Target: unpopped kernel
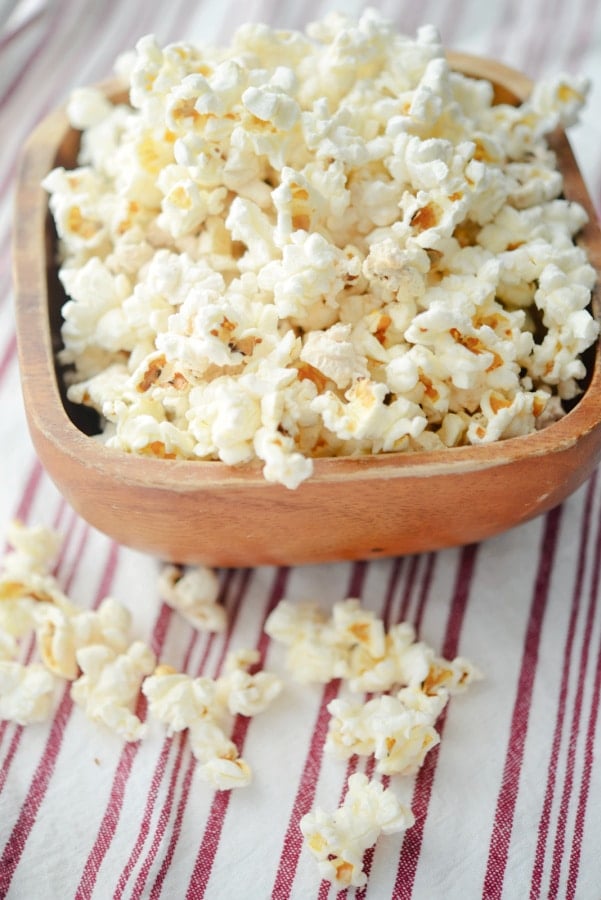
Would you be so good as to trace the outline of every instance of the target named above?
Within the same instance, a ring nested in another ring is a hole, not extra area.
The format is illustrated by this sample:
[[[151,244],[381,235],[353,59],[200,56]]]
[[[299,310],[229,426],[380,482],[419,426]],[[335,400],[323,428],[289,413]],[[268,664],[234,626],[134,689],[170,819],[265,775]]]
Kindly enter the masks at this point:
[[[305,34],[252,24],[239,28],[228,47],[205,47],[183,42],[162,47],[149,35],[118,66],[129,88],[129,104],[112,105],[92,87],[75,92],[68,107],[71,123],[83,133],[76,169],[54,169],[44,180],[60,243],[60,277],[65,290],[62,362],[70,399],[98,411],[103,442],[122,451],[161,458],[219,460],[231,466],[260,461],[265,479],[295,488],[312,475],[314,457],[428,450],[488,442],[530,433],[561,417],[564,403],[578,397],[585,372],[581,354],[597,339],[598,327],[588,310],[595,273],[575,238],[587,218],[582,206],[562,198],[563,182],[545,135],[576,121],[589,87],[584,79],[561,75],[536,84],[529,99],[519,105],[495,104],[492,84],[451,71],[436,29],[424,25],[413,38],[399,33],[377,12],[368,8],[357,21],[337,13],[309,26]]]

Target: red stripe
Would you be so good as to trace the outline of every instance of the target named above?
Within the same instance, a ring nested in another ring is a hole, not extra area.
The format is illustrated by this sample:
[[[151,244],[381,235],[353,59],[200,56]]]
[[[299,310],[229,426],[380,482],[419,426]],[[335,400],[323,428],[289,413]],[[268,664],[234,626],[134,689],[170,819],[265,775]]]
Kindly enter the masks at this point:
[[[420,557],[415,555],[411,560],[410,568],[406,582],[399,614],[398,621],[406,621],[408,609],[414,587],[417,568]],[[382,617],[388,629],[389,622],[392,600],[400,572],[400,567],[404,560],[400,558],[396,561],[390,577],[384,612]],[[358,768],[358,757],[351,757],[347,769],[346,778],[339,805],[343,804],[347,791],[348,779]],[[369,881],[375,850],[375,845],[365,851],[363,859],[363,871]],[[375,769],[375,758],[373,755],[366,760],[365,773],[371,780]],[[319,900],[326,900],[331,884],[324,880],[320,885]],[[369,885],[368,881],[363,888],[356,889],[355,900],[364,900]],[[384,788],[388,787],[390,780],[390,776],[384,775],[380,780]],[[348,888],[339,893],[338,898],[346,898],[348,894]],[[366,702],[373,696],[369,694],[364,697]],[[427,574],[425,583],[430,583]],[[432,556],[428,561],[432,563]]]
[[[165,800],[162,807],[149,851],[137,877],[134,888],[134,896],[141,895],[153,863],[164,838],[173,803],[173,797],[181,763],[182,754],[186,744],[185,736],[182,736],[178,747],[176,763],[172,768]],[[190,643],[182,665],[182,671],[187,672],[190,662],[191,655],[201,636],[206,638],[204,650],[196,674],[200,675],[204,670],[211,649],[217,636],[213,633],[206,635],[193,628],[192,639]],[[219,667],[221,665],[230,642],[233,629],[250,574],[246,569],[241,580],[241,588],[238,592],[232,605],[228,612],[228,627],[220,657]],[[222,587],[220,601],[225,603],[233,578],[233,569],[226,573]],[[173,739],[167,738],[164,746],[170,747]],[[149,826],[152,806],[146,816]],[[143,843],[139,846],[142,851]]]
[[[425,571],[422,576],[422,583],[418,601],[418,605],[413,617],[413,623],[417,633],[421,631],[423,616],[427,600],[429,596],[436,558],[436,554],[427,554],[426,561]]]
[[[6,29],[6,33],[0,36],[0,53],[6,48],[17,38],[22,35],[43,15],[46,10],[45,4],[35,10],[17,23],[8,27],[10,19],[1,26]]]
[[[406,563],[406,558],[399,557],[393,560],[386,589],[384,607],[381,616],[386,631],[390,628],[391,621],[395,596],[398,590],[399,585],[402,573]]]
[[[422,557],[417,555],[410,558],[410,562],[400,607],[397,622],[402,622],[407,619],[410,601],[414,591],[414,586],[419,562]]]
[[[158,897],[161,891],[164,880],[171,865],[176,846],[178,841],[189,794],[189,790],[196,764],[195,758],[191,755],[182,784],[180,798],[165,855],[150,893],[149,897]],[[214,668],[213,677],[217,677],[222,666],[229,647],[237,617],[252,574],[251,570],[244,570],[239,590],[238,590],[228,616],[228,627],[217,663]],[[206,662],[207,652],[212,643],[208,643],[206,651],[197,669],[197,676],[203,673]],[[151,848],[148,864],[148,871],[156,855],[156,849]],[[172,776],[173,780],[177,777],[177,773],[174,769]]]
[[[428,754],[416,777],[411,805],[416,821],[414,826],[406,832],[403,839],[394,887],[394,897],[403,900],[410,897],[412,893],[422,844],[425,824],[434,781],[439,751],[439,747],[435,747]],[[461,550],[443,646],[441,652],[443,656],[450,659],[457,655],[461,630],[469,597],[478,549],[478,545],[469,545]],[[438,721],[437,729],[442,738],[446,717],[446,708]],[[423,612],[423,604],[418,613],[420,619]]]
[[[195,758],[191,755],[182,784],[180,798],[164,858],[150,892],[149,897],[159,897],[163,883],[171,864],[180,833],[187,802],[191,782],[196,764]],[[239,587],[229,610],[228,621],[228,628],[222,645],[221,652],[214,668],[213,677],[217,677],[221,669],[228,651],[236,622],[253,570],[243,570]],[[161,813],[165,824],[163,831],[156,834],[146,860],[136,883],[136,892],[141,892],[165,834],[168,817],[171,813],[173,790],[165,804]],[[215,636],[211,635],[195,674],[200,675],[204,671],[209,651]],[[174,786],[178,775],[177,768],[172,769],[171,782]],[[227,585],[231,584],[228,578]]]
[[[550,57],[549,48],[555,37],[559,34],[561,13],[563,5],[555,0],[543,0],[539,13],[533,18],[531,39],[525,49],[524,64],[528,68],[528,72],[536,75],[540,72],[544,62],[545,56]],[[560,69],[561,63],[555,51],[553,57],[558,71]],[[574,12],[570,8],[570,15]]]
[[[583,635],[577,685],[574,700],[566,763],[566,772],[559,810],[552,860],[549,891],[550,896],[557,896],[561,872],[570,802],[574,781],[577,745],[582,715],[589,656],[591,648],[591,641],[598,604],[598,594],[601,560],[601,530],[597,535],[595,556],[589,595],[589,601]]]
[[[591,703],[585,744],[583,772],[579,794],[569,866],[566,893],[566,900],[575,900],[583,894],[577,893],[578,885],[578,877],[581,853],[591,780],[595,759],[595,736],[601,699],[601,642],[596,661],[594,687]]]
[[[13,516],[16,520],[26,523],[30,515],[31,511],[40,483],[44,471],[37,457],[32,463],[29,475],[26,481],[22,496]]]
[[[570,676],[570,664],[576,629],[581,607],[581,599],[588,544],[586,538],[589,533],[596,480],[596,472],[589,482],[580,530],[579,551],[576,569],[570,614],[563,655],[562,674],[559,695],[545,794],[539,826],[531,883],[530,899],[534,900],[540,896],[548,836],[551,818],[551,812],[555,790],[558,761],[563,732]]]
[[[426,569],[424,573],[417,607],[414,614],[413,624],[418,632],[422,620],[425,607],[430,595],[430,591],[436,558],[434,554],[427,554],[426,559]],[[413,560],[398,621],[406,621],[410,597],[414,586],[417,563],[421,557],[415,556]],[[366,849],[363,862],[363,870],[369,879],[376,846]],[[367,884],[362,888],[356,891],[355,900],[364,900],[369,885]],[[375,760],[372,756],[368,761],[366,771],[369,778],[375,766]],[[385,775],[381,779],[382,787],[387,788],[391,780],[389,776]]]
[[[199,900],[204,897],[219,843],[232,791],[217,791],[209,814],[201,844],[198,852],[186,895],[187,900]],[[284,595],[289,573],[288,568],[281,568],[276,571],[274,583],[264,615],[257,647],[259,651],[261,666],[264,660],[269,642],[269,639],[264,630],[264,624],[267,617]],[[235,721],[232,737],[241,755],[245,738],[250,722],[249,718],[238,716]]]
[[[16,336],[13,332],[7,343],[0,361],[0,383],[7,377],[8,372],[16,357]]]
[[[152,864],[156,858],[159,849],[164,839],[170,814],[172,810],[177,778],[181,768],[184,751],[187,745],[187,737],[185,732],[181,732],[174,738],[167,739],[170,744],[177,742],[176,758],[172,770],[172,775],[168,783],[165,801],[161,809],[149,852],[146,857],[136,879],[132,893],[133,898],[143,896],[144,889]]]
[[[70,684],[65,689],[52,725],[47,742],[16,823],[4,849],[0,864],[0,896],[4,896],[3,889],[7,892],[36,819],[39,808],[44,798],[59,755],[65,730],[73,705],[70,695]],[[116,560],[116,551],[113,544],[97,596],[97,601],[104,597],[107,585],[111,582],[115,570]]]
[[[53,37],[64,23],[67,3],[63,0],[56,9],[48,8],[46,12],[53,12],[51,19],[51,24],[40,37],[34,48],[29,51],[20,70],[15,73],[11,82],[6,86],[0,99],[0,113],[7,104],[13,94],[31,71],[47,48],[49,39]]]
[[[55,748],[60,747],[72,705],[68,686],[66,686],[54,718],[43,755],[37,768],[25,801],[0,858],[0,897],[6,897],[13,877],[36,819],[39,808],[44,798],[48,785],[53,774],[58,754]]]
[[[316,788],[322,761],[329,720],[327,706],[336,696],[340,684],[336,679],[325,686],[298,788],[284,839],[277,872],[271,896],[272,900],[287,900],[290,895],[302,846],[302,836],[299,826],[300,819],[313,807]]]
[[[497,802],[484,882],[484,896],[489,900],[495,900],[503,895],[503,886],[511,836],[530,710],[540,639],[557,543],[562,507],[557,507],[547,515],[539,552],[538,570],[529,617],[507,748],[501,787]]]
[[[191,756],[183,779],[180,797],[175,816],[167,849],[149,896],[158,898],[161,892],[162,886],[171,865],[180,834],[188,799],[190,786],[196,765],[195,757]],[[226,656],[238,614],[252,574],[250,570],[245,570],[241,584],[229,614],[229,628],[221,652],[212,676],[217,678]],[[197,671],[197,675],[202,674],[207,659],[203,657]],[[150,870],[150,862],[154,861],[154,855],[147,866]]]
[[[588,51],[594,41],[596,32],[596,18],[600,11],[598,0],[588,0],[581,11],[580,15],[576,17],[577,29],[574,41],[567,55],[567,63],[571,69],[578,67],[582,62],[584,56]]]

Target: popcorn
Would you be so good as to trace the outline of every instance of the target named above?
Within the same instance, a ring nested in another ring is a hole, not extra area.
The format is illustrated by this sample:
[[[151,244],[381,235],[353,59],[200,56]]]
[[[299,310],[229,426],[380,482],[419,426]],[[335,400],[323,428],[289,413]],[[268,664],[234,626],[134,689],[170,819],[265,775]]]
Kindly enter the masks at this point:
[[[231,714],[237,714],[251,717],[265,710],[281,692],[282,684],[279,678],[271,672],[259,671],[251,675],[248,670],[259,662],[259,652],[249,654],[238,654],[230,655],[226,661],[226,672],[220,681],[220,690],[227,694],[227,706]]]
[[[121,654],[104,644],[92,644],[78,650],[76,655],[77,663],[82,673],[71,685],[71,697],[76,704],[82,707],[88,718],[104,725],[127,741],[140,740],[147,728],[134,711],[144,677],[152,673],[156,662],[154,654],[142,641],[135,641]]]
[[[191,676],[156,660],[155,653],[140,640],[130,642],[130,612],[110,596],[95,610],[80,610],[64,596],[48,572],[58,548],[58,535],[48,529],[29,529],[15,522],[11,527],[12,550],[7,553],[0,572],[0,610],[4,609],[6,629],[0,628],[0,718],[24,725],[49,718],[59,683],[71,680],[70,696],[92,721],[102,724],[127,741],[141,740],[149,729],[136,710],[142,693],[147,701],[148,719],[163,725],[168,736],[186,730],[199,778],[221,791],[248,785],[254,773],[229,735],[232,716],[253,716],[267,709],[283,689],[277,675],[256,669],[262,658],[259,650],[243,648],[229,653],[220,677]],[[385,777],[414,774],[440,738],[435,725],[451,694],[460,692],[480,676],[474,666],[461,656],[447,661],[417,639],[413,627],[403,622],[386,630],[382,621],[353,598],[335,604],[329,616],[314,603],[292,604],[284,599],[270,614],[265,627],[267,634],[288,646],[288,665],[300,681],[325,681],[342,677],[352,692],[370,691],[364,702],[338,697],[329,703],[330,720],[324,749],[342,760],[357,755],[374,757],[374,770]],[[340,808],[330,815],[318,808],[303,817],[300,824],[308,849],[316,856],[321,874],[341,888],[366,884],[362,854],[383,835],[402,831],[414,824],[414,815],[399,802],[392,790],[360,773],[349,777],[347,794]],[[163,567],[158,584],[163,598],[198,627],[221,629],[225,625],[223,608],[218,606],[218,580],[214,571],[203,567],[184,569],[172,565]],[[18,663],[19,637],[35,628],[40,663]],[[335,332],[346,338],[350,327]]]
[[[60,588],[50,569],[58,550],[59,537],[54,531],[41,526],[29,528],[15,520],[9,526],[7,536],[11,549],[5,554],[0,567],[0,632],[18,639],[37,625],[40,617],[51,606],[67,612],[73,608],[70,602]]]
[[[230,759],[226,757],[220,756],[211,759],[199,769],[200,776],[218,790],[230,790],[235,788],[247,786],[252,781],[252,772],[247,763],[241,758]]]
[[[266,709],[280,692],[283,685],[275,675],[262,671],[251,674],[248,670],[259,661],[259,652],[243,650],[227,655],[224,674],[216,679],[201,676],[194,678],[161,663],[142,685],[142,691],[148,700],[149,715],[167,726],[168,735],[188,729],[191,750],[201,764],[198,768],[199,776],[219,789],[227,790],[248,784],[252,777],[252,771],[247,763],[241,758],[235,745],[226,735],[227,715],[253,716]]]
[[[375,844],[381,834],[388,835],[404,831],[414,824],[414,817],[410,810],[400,803],[391,788],[385,788],[360,772],[349,776],[347,793],[341,806],[331,815],[318,808],[302,817],[300,824],[306,846],[317,859],[321,876],[332,882],[339,889],[364,886],[367,879],[362,869],[364,852]]]
[[[357,20],[337,13],[309,25],[305,34],[249,23],[236,31],[229,47],[213,48],[182,42],[160,47],[153,36],[144,37],[117,67],[129,83],[130,103],[113,106],[95,89],[79,89],[68,106],[72,124],[84,132],[75,169],[54,169],[44,180],[60,243],[60,277],[65,290],[62,363],[70,401],[92,406],[99,414],[103,441],[113,449],[171,459],[215,459],[236,467],[260,460],[265,478],[294,490],[313,474],[313,457],[419,451],[479,443],[532,433],[563,415],[562,402],[577,397],[585,371],[581,354],[597,340],[598,328],[588,309],[596,273],[574,240],[587,219],[582,206],[562,200],[563,181],[545,136],[557,126],[575,123],[590,86],[584,79],[561,74],[536,84],[529,98],[518,106],[495,102],[492,84],[450,71],[436,28],[424,25],[413,38],[400,34],[376,10],[366,9]],[[566,275],[559,292],[542,273],[554,264]],[[551,308],[567,311],[564,324]]]
[[[0,660],[0,720],[10,720],[21,726],[45,720],[50,714],[56,689],[56,679],[44,666],[34,663],[24,665],[14,661]]]
[[[162,597],[168,605],[175,609],[197,629],[218,632],[223,631],[226,625],[226,610],[218,603],[219,581],[214,570],[200,566],[190,568],[185,571],[178,566],[168,565],[162,569],[159,579],[159,588]]]
[[[430,696],[442,691],[455,694],[480,677],[476,668],[460,657],[451,661],[440,658],[428,644],[416,641],[415,631],[409,623],[399,623],[385,630],[383,622],[361,606],[357,599],[351,598],[335,603],[329,617],[314,603],[293,604],[283,599],[268,617],[265,627],[266,634],[287,646],[286,665],[298,681],[326,683],[335,678],[344,678],[352,692],[383,692],[404,686],[419,688]]]
[[[385,777],[414,775],[423,764],[428,753],[441,742],[436,724],[451,695],[461,692],[482,676],[471,662],[461,656],[447,661],[426,644],[416,640],[415,629],[408,623],[399,623],[386,630],[382,621],[353,598],[334,604],[330,616],[313,601],[295,604],[283,599],[270,614],[265,625],[266,634],[287,647],[286,663],[296,681],[325,683],[338,677],[352,693],[367,692],[368,697],[350,699],[342,694],[329,702],[327,709],[330,716],[324,750],[342,761],[358,756],[373,758],[373,770]],[[301,818],[300,826],[308,848],[318,860],[320,875],[340,888],[360,886],[367,882],[361,866],[364,851],[376,842],[380,830],[386,833],[410,827],[415,822],[411,811],[400,806],[391,790],[359,773],[349,778],[347,795],[340,809],[330,816],[318,808]]]
[[[427,753],[441,741],[433,723],[436,717],[408,707],[397,697],[384,695],[363,703],[350,703],[340,699],[333,700],[327,707],[331,715],[325,747],[327,751],[344,760],[355,754],[366,756],[373,755],[376,761],[375,771],[386,775],[399,774],[407,775],[415,773],[421,767]]]
[[[106,597],[96,611],[82,610],[74,610],[70,614],[56,607],[50,607],[43,611],[39,617],[36,631],[38,651],[46,667],[54,673],[69,680],[74,680],[79,674],[78,652],[81,648],[100,643],[119,653],[123,652],[127,649],[131,615],[128,610],[111,597]]]

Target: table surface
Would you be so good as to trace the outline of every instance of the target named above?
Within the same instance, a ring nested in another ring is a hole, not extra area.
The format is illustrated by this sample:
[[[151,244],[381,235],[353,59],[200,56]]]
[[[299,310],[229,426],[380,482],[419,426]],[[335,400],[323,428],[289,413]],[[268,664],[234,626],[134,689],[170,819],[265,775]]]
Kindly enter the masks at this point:
[[[85,5],[73,0],[0,2],[0,292],[0,523],[4,534],[11,519],[54,527],[64,536],[56,577],[75,602],[91,607],[109,593],[132,609],[135,633],[178,669],[215,676],[229,648],[260,647],[271,670],[282,670],[282,652],[262,635],[264,616],[283,596],[295,601],[312,598],[325,605],[355,595],[380,616],[414,622],[422,639],[449,656],[460,652],[475,662],[486,676],[466,694],[452,699],[442,724],[442,740],[417,775],[395,779],[395,792],[413,807],[417,824],[403,835],[383,837],[368,860],[368,887],[347,896],[459,900],[474,898],[566,897],[591,900],[601,898],[601,784],[599,703],[601,687],[601,482],[596,474],[557,510],[482,544],[425,555],[364,563],[220,572],[221,589],[230,624],[224,635],[199,634],[160,601],[156,581],[161,562],[112,543],[74,514],[39,465],[30,442],[21,403],[11,290],[11,209],[16,160],[25,135],[74,87],[110,75],[115,56],[152,31],[161,43],[178,39],[224,41],[244,18],[298,29],[337,5],[317,2],[209,2],[205,0],[113,0]],[[140,743],[126,744],[87,721],[65,690],[50,722],[24,727],[0,722],[0,898],[187,897],[194,898],[327,898],[337,891],[320,881],[315,862],[303,848],[297,822],[313,806],[335,809],[350,771],[365,771],[365,760],[342,763],[323,753],[328,704],[338,685],[303,687],[288,683],[269,714],[235,721],[233,736],[255,772],[251,786],[233,792],[215,792],[199,779],[185,734],[167,740],[157,731]],[[564,70],[586,75],[593,81],[588,107],[570,137],[595,204],[601,205],[601,4],[592,0],[484,3],[462,0],[374,3],[408,35],[424,22],[437,25],[448,48],[495,57],[535,77]],[[363,4],[347,2],[344,9],[358,14]]]

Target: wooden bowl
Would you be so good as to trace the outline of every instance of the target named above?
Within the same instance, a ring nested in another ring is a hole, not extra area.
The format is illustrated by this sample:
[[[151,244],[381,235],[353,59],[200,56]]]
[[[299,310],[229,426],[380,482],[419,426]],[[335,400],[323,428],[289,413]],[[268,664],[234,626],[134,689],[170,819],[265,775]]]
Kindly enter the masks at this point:
[[[124,544],[169,560],[226,567],[324,562],[414,553],[480,541],[551,509],[582,484],[597,465],[601,450],[601,365],[598,345],[587,354],[587,387],[576,406],[559,421],[534,434],[490,444],[414,454],[390,453],[370,457],[317,459],[313,476],[294,491],[264,481],[259,463],[234,469],[220,462],[157,460],[108,449],[89,435],[85,409],[68,405],[55,366],[55,353],[60,345],[60,309],[64,299],[56,275],[54,233],[41,180],[56,165],[74,166],[79,138],[60,109],[42,122],[25,146],[17,184],[14,256],[17,333],[23,395],[31,436],[44,467],[74,509],[94,526]],[[565,135],[559,131],[550,138],[565,180],[565,196],[584,205],[591,219],[580,238],[598,272],[601,268],[601,236],[590,200]],[[463,73],[492,80],[499,101],[514,102],[528,95],[532,83],[520,73],[496,63],[469,56],[449,54],[452,65]],[[592,300],[594,315],[599,319],[601,298],[598,287]],[[113,96],[115,83],[105,88]]]

